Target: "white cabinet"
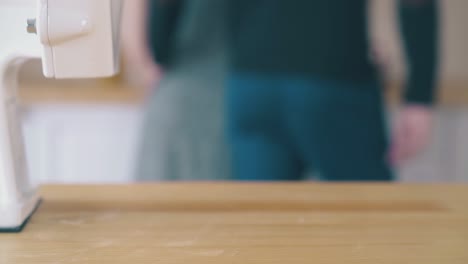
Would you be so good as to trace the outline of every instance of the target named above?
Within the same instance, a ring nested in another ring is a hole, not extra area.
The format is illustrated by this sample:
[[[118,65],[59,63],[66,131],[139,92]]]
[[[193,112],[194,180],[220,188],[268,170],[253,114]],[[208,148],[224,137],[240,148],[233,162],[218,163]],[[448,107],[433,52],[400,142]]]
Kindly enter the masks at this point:
[[[141,109],[135,106],[113,105],[102,106],[92,105],[55,105],[53,106],[39,106],[33,107],[24,115],[24,131],[30,174],[34,180],[42,182],[77,183],[121,183],[131,181],[134,168],[134,158],[137,150],[139,130],[142,113]]]
[[[136,154],[138,148],[142,114],[142,110],[139,106],[117,105],[88,105],[80,104],[78,105],[39,105],[31,108],[25,113],[24,124],[27,153],[31,174],[34,180],[42,182],[75,183],[123,183],[132,181]],[[468,109],[462,108],[444,108],[437,111],[436,126],[433,143],[425,153],[399,170],[401,180],[407,182],[450,182],[461,181],[468,182]]]

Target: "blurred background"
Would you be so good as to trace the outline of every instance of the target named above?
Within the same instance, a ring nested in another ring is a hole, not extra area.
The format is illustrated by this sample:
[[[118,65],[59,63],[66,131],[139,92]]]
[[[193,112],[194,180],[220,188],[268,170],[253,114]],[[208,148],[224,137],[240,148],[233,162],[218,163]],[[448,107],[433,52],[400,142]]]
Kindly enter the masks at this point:
[[[122,37],[123,44],[122,73],[114,78],[95,80],[47,80],[42,77],[40,61],[33,61],[24,66],[20,75],[19,94],[23,105],[26,145],[31,174],[34,180],[42,182],[79,183],[100,183],[104,182],[121,183],[134,181],[134,175],[140,139],[145,101],[149,92],[146,87],[145,64],[139,60],[130,59],[133,51],[140,47],[133,40],[144,33],[137,18],[139,14],[133,10],[131,4],[125,7]],[[441,76],[439,87],[439,100],[436,110],[436,126],[430,147],[421,155],[399,168],[399,177],[402,181],[415,182],[468,182],[468,51],[467,16],[468,0],[442,0]],[[388,110],[390,115],[397,113],[401,83],[406,73],[400,44],[395,12],[394,0],[378,0],[372,2],[371,14],[372,20],[373,43],[382,54],[386,69],[388,92]]]

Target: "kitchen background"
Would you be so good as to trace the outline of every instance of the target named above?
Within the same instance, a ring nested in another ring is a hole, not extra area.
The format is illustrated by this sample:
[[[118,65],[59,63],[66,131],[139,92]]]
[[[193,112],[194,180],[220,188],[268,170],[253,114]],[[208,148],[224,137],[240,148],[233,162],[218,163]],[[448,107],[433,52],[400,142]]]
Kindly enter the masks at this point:
[[[129,65],[123,60],[123,74],[115,78],[100,80],[70,80],[66,81],[48,80],[41,77],[40,61],[32,61],[23,67],[19,81],[19,94],[22,102],[25,137],[30,170],[34,180],[42,182],[79,183],[100,183],[104,182],[119,183],[132,181],[136,152],[138,145],[146,90],[141,86],[138,65]],[[404,181],[446,181],[451,182],[468,181],[468,18],[466,14],[468,10],[468,0],[441,0],[443,24],[442,48],[443,60],[441,70],[439,103],[436,110],[437,114],[436,127],[431,147],[421,156],[401,168],[399,177]],[[400,84],[405,72],[402,59],[395,16],[395,0],[374,0],[370,11],[373,18],[374,43],[384,51],[384,58],[388,67],[389,113],[394,115],[398,110],[396,100]],[[129,51],[125,47],[131,44],[132,35],[138,31],[133,18],[127,14],[124,21],[123,29],[124,53]]]

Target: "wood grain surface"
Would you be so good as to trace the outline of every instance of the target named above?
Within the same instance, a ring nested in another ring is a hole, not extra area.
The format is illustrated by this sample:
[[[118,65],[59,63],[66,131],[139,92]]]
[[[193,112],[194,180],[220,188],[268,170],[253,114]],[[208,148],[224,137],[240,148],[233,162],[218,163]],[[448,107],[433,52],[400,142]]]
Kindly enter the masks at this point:
[[[184,183],[173,184],[103,186],[46,186],[42,188],[44,203],[23,232],[19,234],[0,234],[0,264],[53,264],[72,263],[95,264],[162,263],[166,264],[179,263],[281,264],[302,263],[393,264],[397,263],[426,264],[468,264],[468,185],[396,185],[362,184],[339,185],[310,183],[304,184],[284,183],[272,184]]]

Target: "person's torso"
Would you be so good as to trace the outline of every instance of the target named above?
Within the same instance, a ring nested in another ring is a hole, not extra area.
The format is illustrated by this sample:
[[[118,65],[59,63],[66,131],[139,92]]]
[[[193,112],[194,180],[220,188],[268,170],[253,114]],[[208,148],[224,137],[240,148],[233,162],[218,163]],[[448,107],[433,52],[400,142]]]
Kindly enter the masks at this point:
[[[175,34],[174,42],[173,57],[175,61],[184,63],[185,61],[200,60],[220,60],[225,57],[226,49],[226,0],[184,0],[184,2]]]
[[[374,70],[370,62],[367,26],[367,0],[231,0],[229,7],[229,18],[230,44],[234,69],[241,70],[274,71],[323,75],[329,77],[360,80],[374,77]]]

